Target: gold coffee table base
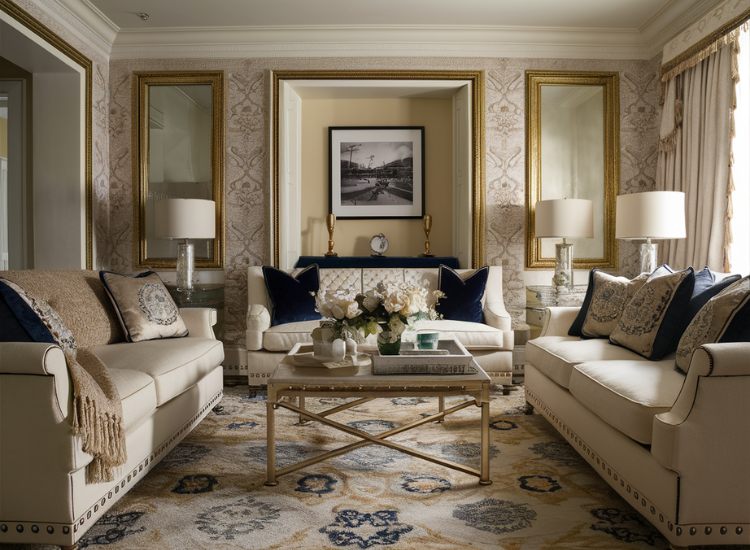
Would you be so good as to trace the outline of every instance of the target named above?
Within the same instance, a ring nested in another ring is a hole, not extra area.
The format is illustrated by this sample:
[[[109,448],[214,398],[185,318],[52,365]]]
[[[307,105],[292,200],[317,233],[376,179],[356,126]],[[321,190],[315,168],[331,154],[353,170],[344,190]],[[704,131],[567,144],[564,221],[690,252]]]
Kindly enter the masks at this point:
[[[341,369],[337,372],[319,368],[296,368],[282,362],[268,381],[267,429],[267,486],[275,486],[279,477],[368,445],[381,445],[436,464],[478,477],[481,486],[493,483],[489,478],[489,376],[477,365],[477,374],[444,376],[420,375],[392,377],[372,375],[370,366]],[[431,422],[442,422],[446,416],[470,406],[475,405],[481,408],[481,463],[480,470],[439,458],[388,440],[392,436]],[[345,433],[361,438],[361,440],[287,467],[277,470],[275,462],[275,411],[280,406],[298,414],[300,423],[314,420]],[[409,397],[430,397],[439,396],[439,411],[435,414],[414,421],[374,436],[326,417],[378,398]],[[305,397],[319,397],[358,398],[353,401],[319,413],[314,413],[305,409]],[[444,397],[466,395],[473,398],[445,410]],[[297,397],[299,406],[279,399],[284,396]],[[299,353],[298,345],[289,354]]]

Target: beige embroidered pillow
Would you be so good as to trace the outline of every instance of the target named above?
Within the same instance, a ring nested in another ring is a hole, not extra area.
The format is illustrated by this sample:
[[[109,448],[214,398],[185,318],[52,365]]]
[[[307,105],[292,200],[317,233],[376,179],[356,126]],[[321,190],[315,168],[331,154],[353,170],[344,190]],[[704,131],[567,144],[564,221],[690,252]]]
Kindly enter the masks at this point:
[[[624,277],[618,277],[597,271],[593,275],[594,290],[582,329],[582,334],[586,337],[592,338],[601,337],[609,337],[615,328],[626,306],[639,289],[644,285],[649,275],[644,273],[630,281]]]
[[[721,342],[736,315],[750,300],[750,278],[746,277],[734,283],[709,300],[699,311],[688,326],[679,342],[676,354],[676,368],[686,374],[690,364],[694,350],[703,344]]]
[[[691,266],[685,270],[658,277],[649,281],[639,289],[625,308],[610,338],[611,342],[627,348],[651,360],[659,360],[664,355],[673,336],[679,325],[679,321],[685,313],[691,297],[695,282],[694,270]]]
[[[128,341],[133,342],[166,338],[188,336],[188,330],[179,313],[178,309],[158,275],[153,272],[147,272],[134,277],[102,271],[100,277],[116,310]]]

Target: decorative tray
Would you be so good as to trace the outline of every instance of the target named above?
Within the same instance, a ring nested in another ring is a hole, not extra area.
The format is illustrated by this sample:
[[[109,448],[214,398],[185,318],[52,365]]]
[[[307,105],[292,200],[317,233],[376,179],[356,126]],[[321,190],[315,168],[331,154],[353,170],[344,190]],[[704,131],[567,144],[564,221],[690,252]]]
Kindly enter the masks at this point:
[[[476,373],[477,369],[472,364],[472,356],[457,339],[440,339],[436,350],[422,350],[417,348],[415,342],[402,342],[400,355],[381,355],[377,353],[372,355],[373,366],[372,373],[377,375],[386,374],[427,374],[431,375],[470,374]]]
[[[310,352],[303,352],[289,355],[289,364],[301,367],[321,367],[330,369],[343,368],[355,366],[361,366],[369,364],[371,360],[371,356],[366,353],[347,354],[343,360],[336,360],[335,358],[327,356],[316,356]]]

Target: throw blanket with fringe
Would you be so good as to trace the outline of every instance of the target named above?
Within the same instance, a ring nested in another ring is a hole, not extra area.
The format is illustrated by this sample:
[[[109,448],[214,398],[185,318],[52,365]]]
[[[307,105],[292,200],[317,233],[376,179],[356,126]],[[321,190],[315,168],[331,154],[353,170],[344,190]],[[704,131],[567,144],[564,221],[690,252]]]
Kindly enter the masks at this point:
[[[126,463],[127,457],[122,416],[122,405],[119,393],[110,375],[109,370],[97,356],[86,348],[78,349],[76,339],[58,314],[42,296],[44,291],[44,282],[34,278],[33,272],[5,272],[4,275],[20,274],[23,281],[23,287],[8,278],[0,277],[1,281],[13,290],[33,311],[48,330],[54,340],[63,350],[72,379],[73,387],[73,414],[72,425],[73,433],[81,439],[83,451],[93,456],[93,461],[86,466],[86,483],[113,482],[115,468]],[[28,320],[14,311],[22,324]]]
[[[81,438],[83,451],[93,456],[93,461],[86,466],[86,483],[110,482],[114,480],[114,469],[126,463],[127,457],[122,417],[122,406],[119,394],[109,373],[108,369],[96,355],[86,349],[81,349],[74,352],[66,352],[66,358],[72,378],[74,391],[73,416],[73,432]]]

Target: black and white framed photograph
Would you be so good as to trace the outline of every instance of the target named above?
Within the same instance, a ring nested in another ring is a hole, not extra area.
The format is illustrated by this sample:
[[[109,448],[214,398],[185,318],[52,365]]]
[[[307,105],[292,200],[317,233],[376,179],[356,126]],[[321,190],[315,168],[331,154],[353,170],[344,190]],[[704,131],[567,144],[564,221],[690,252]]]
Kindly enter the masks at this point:
[[[329,127],[329,190],[330,212],[340,219],[407,218],[423,218],[424,211],[424,127]]]

